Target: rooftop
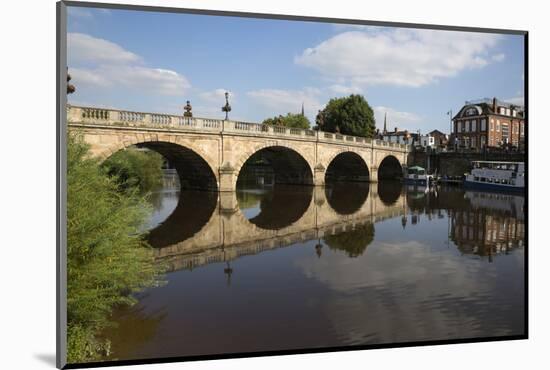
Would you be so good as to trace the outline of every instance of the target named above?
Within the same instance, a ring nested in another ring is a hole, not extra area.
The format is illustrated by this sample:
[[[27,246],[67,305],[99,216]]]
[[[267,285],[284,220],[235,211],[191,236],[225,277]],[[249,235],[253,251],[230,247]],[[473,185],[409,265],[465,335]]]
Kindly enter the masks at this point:
[[[471,100],[465,101],[465,105],[476,105],[485,103],[486,104],[492,105],[493,103],[493,99],[489,98],[480,98],[482,99]],[[515,104],[504,101],[497,99],[496,100],[496,104],[499,106],[503,106],[509,108],[513,107],[520,108],[519,110],[523,110],[524,106],[520,104]]]

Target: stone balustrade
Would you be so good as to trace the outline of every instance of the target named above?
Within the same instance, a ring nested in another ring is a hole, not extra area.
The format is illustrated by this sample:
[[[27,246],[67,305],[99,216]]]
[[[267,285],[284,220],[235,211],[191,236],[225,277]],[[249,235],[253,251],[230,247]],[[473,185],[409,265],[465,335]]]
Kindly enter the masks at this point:
[[[127,111],[114,109],[87,107],[67,105],[67,119],[69,123],[78,124],[78,123],[102,126],[147,127],[175,130],[187,130],[232,133],[259,136],[270,136],[296,138],[331,143],[349,144],[384,149],[390,148],[405,151],[410,151],[410,145],[394,143],[366,138],[306,129],[291,128],[280,126],[271,126],[258,123],[191,117],[186,117],[175,115]]]

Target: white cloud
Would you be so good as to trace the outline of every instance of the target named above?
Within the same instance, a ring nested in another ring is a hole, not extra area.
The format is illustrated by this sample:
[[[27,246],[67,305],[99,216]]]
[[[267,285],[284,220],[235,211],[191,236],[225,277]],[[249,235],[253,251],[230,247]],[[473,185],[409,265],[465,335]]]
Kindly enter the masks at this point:
[[[68,65],[81,62],[90,63],[132,63],[141,62],[141,57],[129,51],[114,43],[104,39],[96,38],[86,34],[78,33],[68,33],[67,37]]]
[[[247,92],[247,95],[263,108],[269,111],[269,115],[272,116],[281,114],[285,115],[288,113],[300,113],[303,102],[306,115],[311,119],[315,117],[319,109],[323,107],[319,100],[320,90],[315,88],[306,88],[301,90],[261,89]]]
[[[97,87],[101,87],[118,88],[122,87],[136,89],[150,93],[150,92],[165,95],[182,95],[185,89],[189,88],[190,84],[185,77],[171,70],[148,68],[140,66],[124,66],[117,65],[113,66],[100,66],[94,69],[78,68],[72,68],[70,72],[76,86],[83,85],[89,85]]]
[[[498,42],[499,35],[449,31],[400,29],[385,30],[376,29],[372,31],[350,31],[341,33],[326,40],[314,47],[304,50],[301,55],[295,56],[295,63],[317,70],[324,77],[332,80],[341,85],[362,86],[380,84],[399,86],[418,87],[433,83],[442,78],[454,76],[463,70],[483,67],[492,61],[486,52]]]
[[[209,91],[205,91],[198,94],[199,98],[208,103],[215,104],[219,105],[221,108],[225,103],[225,92],[229,92],[229,97],[230,103],[235,100],[235,93],[227,89],[219,88],[214,90]]]
[[[349,86],[338,84],[334,84],[328,87],[329,91],[333,92],[333,93],[342,95],[359,94],[363,92],[363,88],[362,88],[358,86]]]
[[[410,131],[416,131],[418,128],[418,124],[422,119],[419,115],[409,112],[398,111],[392,108],[383,106],[375,106],[373,108],[377,127],[381,130],[383,129],[384,120],[384,116],[387,112],[387,129],[390,131],[397,127],[400,129],[407,129]]]
[[[505,54],[501,53],[494,55],[491,57],[492,60],[496,62],[500,62],[504,60],[505,58]]]
[[[465,257],[453,249],[440,250],[435,254],[429,243],[419,241],[407,241],[405,236],[401,238],[396,235],[392,241],[385,242],[377,240],[370,244],[363,255],[351,259],[343,253],[325,249],[321,258],[311,255],[295,261],[307,278],[314,279],[330,289],[326,299],[319,305],[318,310],[326,313],[334,325],[333,329],[342,337],[353,343],[364,343],[368,340],[379,343],[411,340],[411,334],[415,340],[436,339],[439,334],[455,337],[470,337],[484,335],[488,330],[496,335],[505,335],[515,328],[515,324],[505,320],[500,308],[509,309],[514,304],[521,305],[521,284],[508,286],[516,295],[509,295],[505,305],[491,305],[487,303],[498,301],[503,298],[498,287],[502,281],[497,264],[479,260],[464,261]],[[524,251],[518,250],[506,257],[511,271],[522,267]],[[425,276],[441,276],[426,283]],[[496,320],[480,320],[489,315]],[[482,297],[478,304],[472,297]]]
[[[138,92],[168,95],[181,95],[191,86],[186,77],[174,71],[161,68],[153,68],[145,66],[143,58],[110,41],[78,33],[68,33],[68,58],[70,67],[69,71],[78,92],[88,87],[103,88],[127,88]]]

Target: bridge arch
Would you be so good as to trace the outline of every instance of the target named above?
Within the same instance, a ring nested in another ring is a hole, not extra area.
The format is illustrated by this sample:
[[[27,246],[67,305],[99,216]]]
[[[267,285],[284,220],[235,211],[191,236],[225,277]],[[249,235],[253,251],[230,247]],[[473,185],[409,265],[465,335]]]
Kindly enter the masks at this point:
[[[252,170],[254,166],[263,163],[267,163],[273,170],[273,184],[313,185],[313,172],[311,163],[306,158],[298,149],[291,146],[281,145],[266,144],[257,146],[241,155],[235,164],[235,168],[234,189],[244,181],[244,175],[243,170]]]
[[[191,145],[186,145],[183,143],[149,137],[141,139],[136,138],[132,138],[121,143],[117,143],[113,147],[103,150],[98,156],[103,160],[105,160],[118,151],[134,146],[138,148],[144,148],[155,151],[160,154],[174,166],[179,176],[181,189],[186,189],[210,191],[218,191],[218,177],[207,156],[201,149]]]
[[[393,154],[388,154],[382,158],[380,162],[377,167],[377,180],[393,180],[401,178],[403,175],[403,165],[396,156],[392,155]]]
[[[325,174],[325,184],[330,184],[330,183],[343,181],[350,182],[370,182],[370,173],[367,161],[359,154],[353,151],[343,150],[334,154],[328,159]]]

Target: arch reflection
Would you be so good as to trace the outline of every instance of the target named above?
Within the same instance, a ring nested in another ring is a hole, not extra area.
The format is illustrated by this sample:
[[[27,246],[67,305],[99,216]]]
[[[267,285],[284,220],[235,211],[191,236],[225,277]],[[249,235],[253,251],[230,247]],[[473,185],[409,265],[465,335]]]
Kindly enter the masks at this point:
[[[242,190],[237,193],[237,198],[241,211],[251,223],[263,229],[276,230],[286,227],[300,220],[311,204],[313,189],[312,187],[308,187],[288,185],[278,185],[274,187],[251,191]]]
[[[326,186],[325,191],[327,201],[334,211],[341,215],[349,215],[358,211],[363,205],[367,199],[369,192],[369,183],[345,183],[335,182],[337,183],[330,184]]]
[[[218,193],[199,191],[181,191],[178,203],[175,209],[169,217],[158,226],[150,231],[147,238],[148,242],[155,248],[161,248],[175,244],[185,240],[191,237],[201,230],[208,222],[217,206],[218,200]]]
[[[390,180],[386,180],[377,182],[377,189],[378,195],[381,201],[386,205],[391,205],[395,203],[399,198],[402,192],[403,186],[400,181]]]

